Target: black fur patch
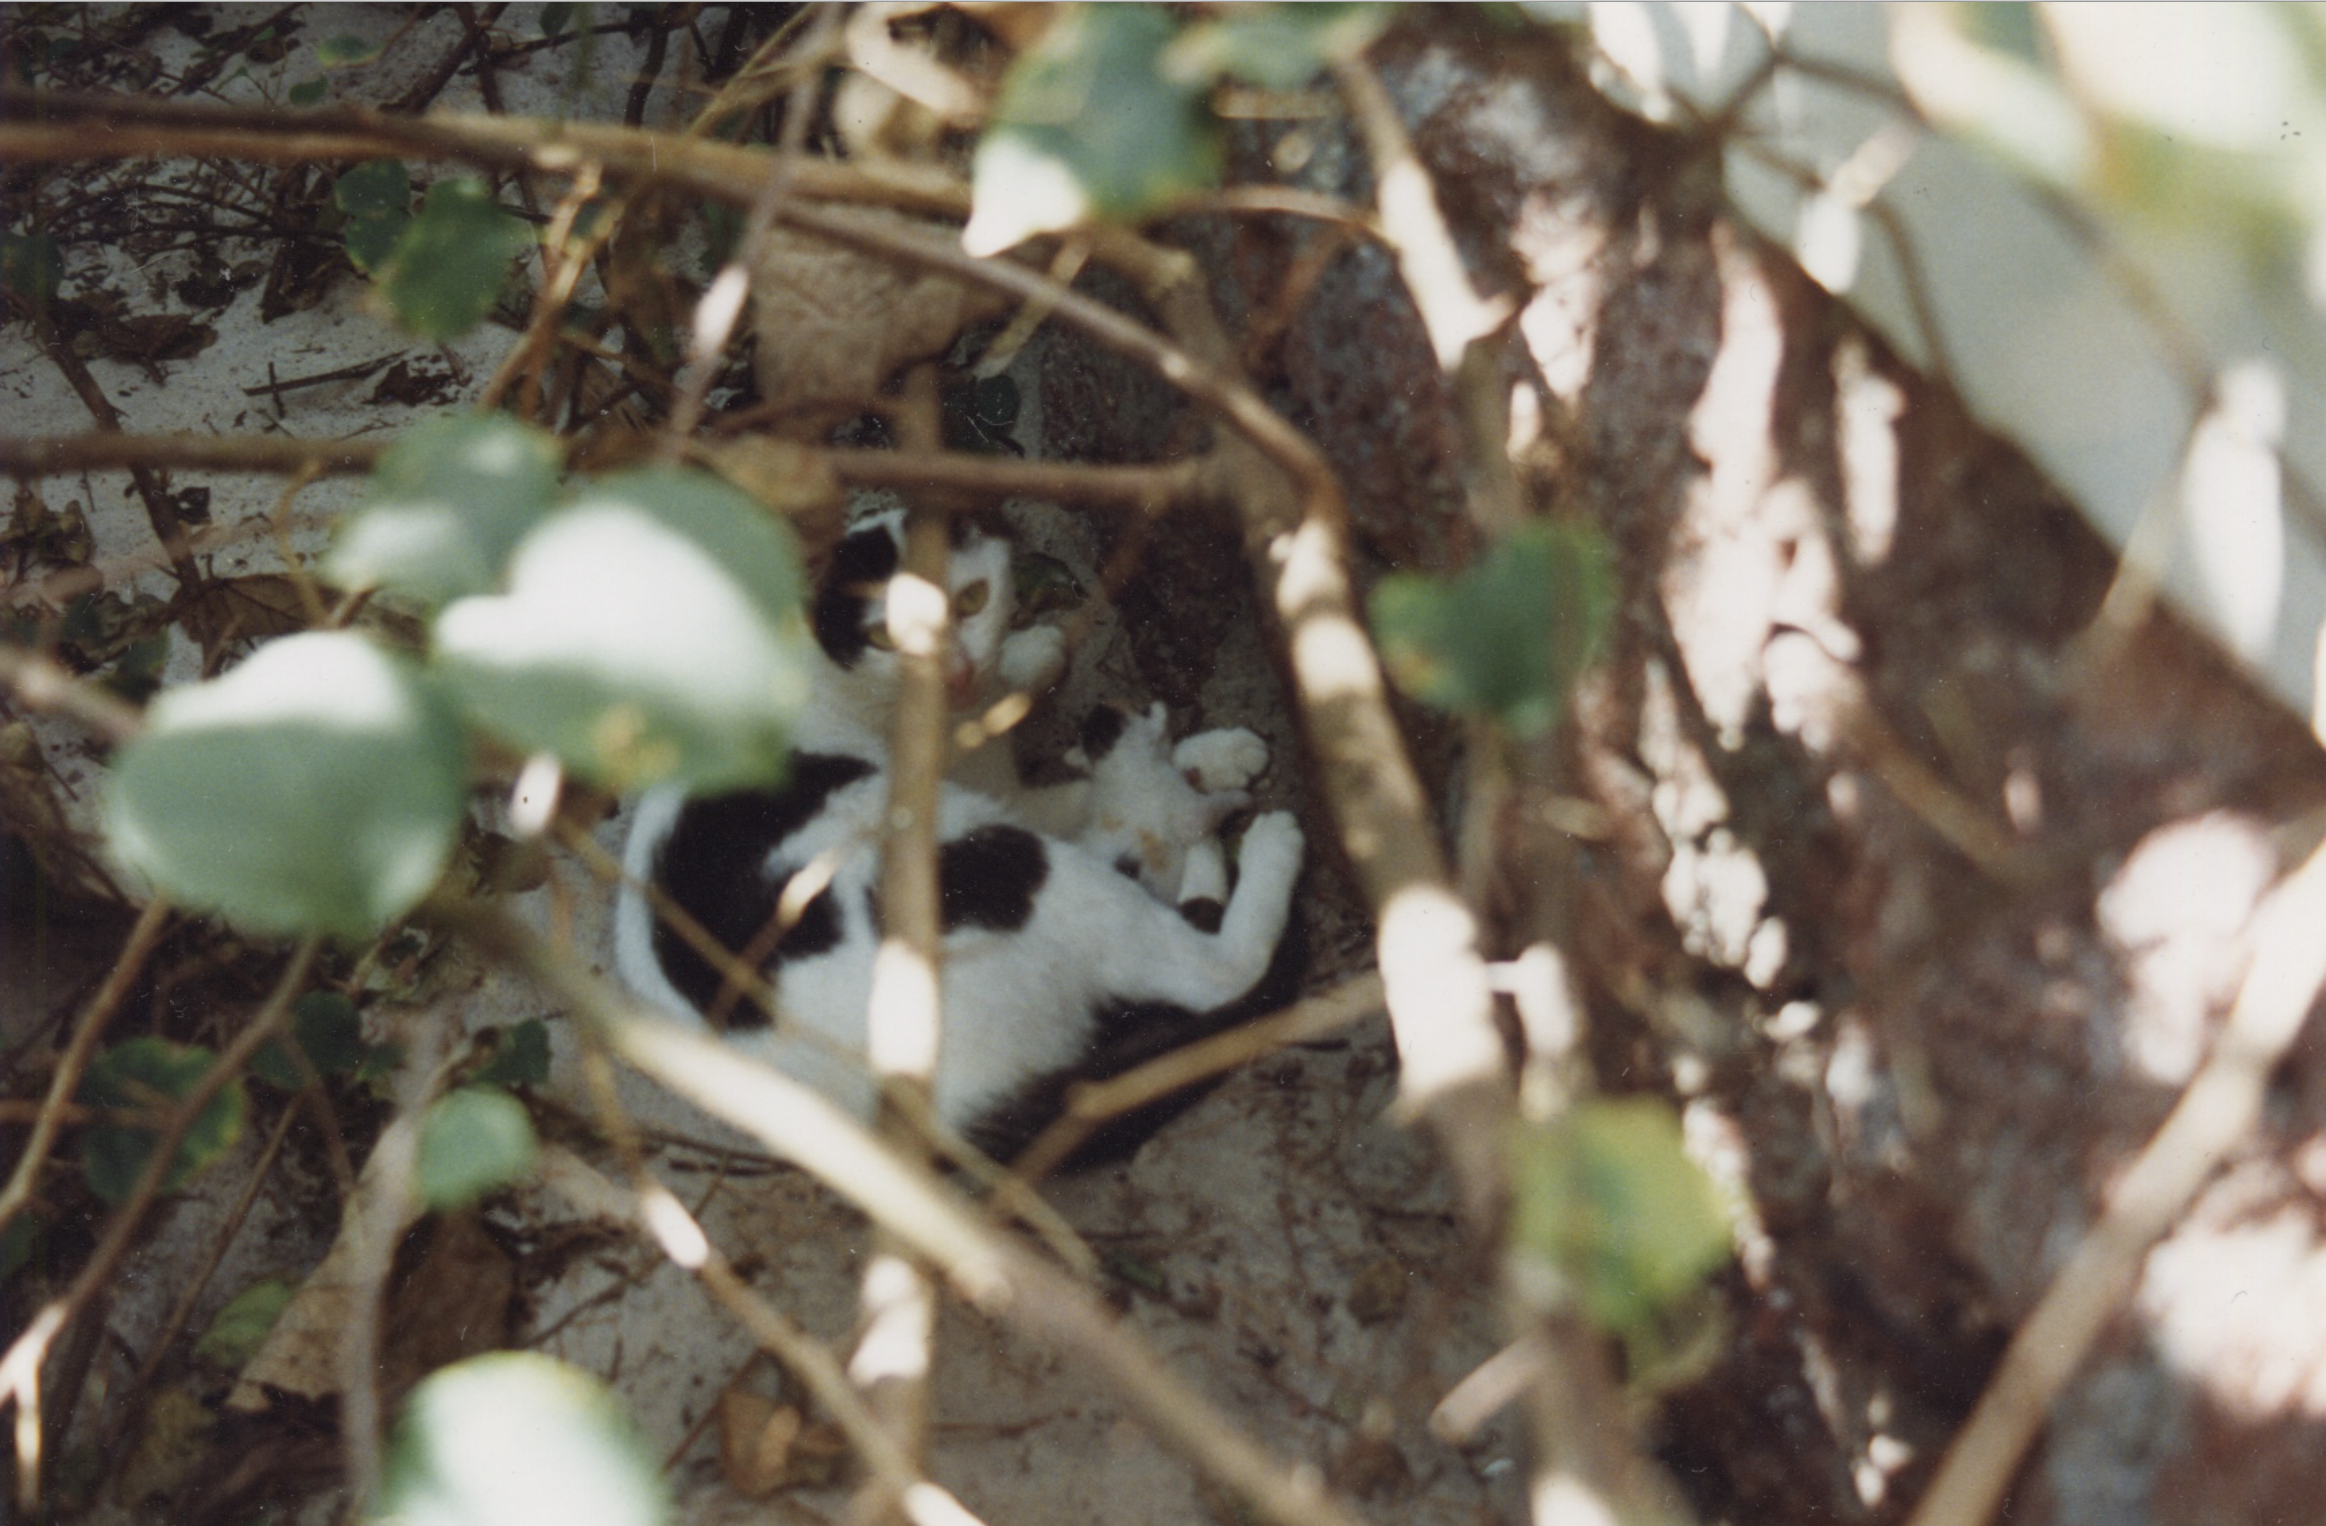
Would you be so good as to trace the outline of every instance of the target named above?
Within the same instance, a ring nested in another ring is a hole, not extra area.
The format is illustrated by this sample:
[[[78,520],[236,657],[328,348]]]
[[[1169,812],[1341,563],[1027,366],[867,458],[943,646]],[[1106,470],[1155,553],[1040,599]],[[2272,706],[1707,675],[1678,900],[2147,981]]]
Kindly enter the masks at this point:
[[[1098,1008],[1099,1030],[1091,1047],[1075,1065],[1031,1080],[967,1125],[964,1136],[996,1160],[1008,1161],[1029,1145],[1040,1131],[1063,1112],[1066,1093],[1077,1082],[1114,1077],[1163,1054],[1234,1025],[1276,1011],[1296,999],[1310,961],[1307,932],[1296,893],[1292,913],[1265,974],[1242,998],[1214,1012],[1200,1013],[1162,1003],[1109,1003]],[[1219,1081],[1215,1078],[1132,1111],[1101,1125],[1062,1165],[1071,1172],[1130,1157],[1155,1131],[1206,1095]]]
[[[1017,826],[989,824],[941,846],[938,865],[941,927],[947,934],[965,925],[1009,932],[1023,927],[1031,917],[1034,899],[1050,873],[1046,848],[1038,835]]]
[[[1217,934],[1224,920],[1224,904],[1218,900],[1207,896],[1180,903],[1177,909],[1182,919],[1199,930],[1208,934]]]
[[[1092,710],[1083,721],[1080,739],[1082,749],[1091,763],[1095,764],[1110,753],[1119,740],[1127,721],[1125,714],[1112,706],[1102,705]]]
[[[870,640],[865,618],[868,606],[867,585],[879,585],[895,574],[900,558],[899,543],[885,524],[856,531],[841,540],[812,607],[812,627],[818,643],[836,665],[851,669],[861,658]]]
[[[790,776],[781,789],[744,791],[692,801],[682,810],[656,861],[655,879],[660,888],[732,953],[748,947],[774,916],[790,869],[768,870],[769,855],[817,815],[834,792],[875,773],[872,763],[847,755],[802,753],[791,759]],[[655,926],[654,956],[676,990],[699,1009],[709,1008],[723,984],[720,972],[666,925]],[[825,951],[841,940],[838,911],[827,892],[811,901],[778,945],[768,965]],[[736,1027],[763,1026],[766,1017],[748,1002],[733,1009]]]

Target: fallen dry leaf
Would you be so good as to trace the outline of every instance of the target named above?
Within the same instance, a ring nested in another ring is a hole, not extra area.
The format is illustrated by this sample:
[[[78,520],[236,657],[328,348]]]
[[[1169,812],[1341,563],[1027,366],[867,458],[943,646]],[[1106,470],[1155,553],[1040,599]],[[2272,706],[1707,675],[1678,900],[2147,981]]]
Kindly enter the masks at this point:
[[[920,273],[799,230],[780,227],[772,232],[756,280],[757,369],[763,401],[788,408],[825,401],[853,404],[877,394],[884,382],[902,366],[943,353],[965,327],[1004,311],[1009,299],[944,276]],[[897,214],[871,212],[901,229],[927,230],[935,226]]]

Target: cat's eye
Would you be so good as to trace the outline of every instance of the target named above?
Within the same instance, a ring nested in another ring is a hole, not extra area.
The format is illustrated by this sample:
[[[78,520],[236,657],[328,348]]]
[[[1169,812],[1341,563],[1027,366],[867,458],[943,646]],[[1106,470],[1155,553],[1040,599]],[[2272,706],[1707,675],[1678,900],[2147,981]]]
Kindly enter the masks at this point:
[[[978,614],[986,607],[991,595],[991,588],[988,580],[980,579],[965,587],[956,594],[953,601],[954,613],[957,618],[968,618]]]
[[[869,626],[867,633],[867,639],[872,646],[883,651],[896,651],[895,638],[886,622],[882,621]]]

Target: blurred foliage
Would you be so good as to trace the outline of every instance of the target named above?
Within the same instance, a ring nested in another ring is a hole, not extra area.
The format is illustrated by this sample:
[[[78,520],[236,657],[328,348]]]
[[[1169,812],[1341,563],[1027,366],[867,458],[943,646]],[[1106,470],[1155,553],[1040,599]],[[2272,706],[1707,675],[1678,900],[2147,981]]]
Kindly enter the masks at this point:
[[[538,1143],[524,1106],[496,1087],[467,1084],[433,1102],[421,1119],[415,1183],[420,1200],[432,1210],[464,1208],[488,1193],[530,1175],[538,1153]]]
[[[194,1356],[228,1371],[239,1370],[257,1351],[294,1295],[295,1284],[279,1279],[267,1278],[254,1282],[222,1307],[194,1345]]]
[[[1387,22],[1387,7],[1339,4],[1238,6],[1186,23],[1163,6],[1124,4],[1069,6],[1011,66],[977,147],[972,174],[973,213],[962,242],[973,252],[998,252],[1031,237],[1098,221],[1135,222],[1218,184],[1225,136],[1209,100],[1221,80],[1233,77],[1274,89],[1291,89],[1312,80],[1336,58],[1360,52]]]
[[[660,1469],[610,1389],[580,1369],[539,1354],[505,1351],[440,1368],[416,1388],[392,1437],[381,1489],[371,1518],[404,1526],[478,1526],[507,1522],[554,1522],[561,1526],[657,1526],[671,1517]]]
[[[1603,537],[1587,525],[1537,522],[1513,531],[1463,572],[1453,575],[1395,574],[1382,578],[1371,599],[1372,626],[1385,664],[1403,691],[1441,708],[1493,716],[1517,736],[1536,736],[1558,722],[1572,683],[1594,656],[1614,610],[1615,588],[1611,558]]]
[[[381,292],[399,323],[418,338],[441,341],[458,337],[481,322],[499,300],[515,257],[536,242],[532,226],[497,204],[483,182],[460,176],[430,186],[419,212],[401,232],[378,274]]]
[[[145,1034],[109,1048],[92,1060],[77,1097],[87,1107],[138,1111],[154,1116],[154,1128],[113,1121],[94,1122],[80,1131],[83,1167],[91,1190],[109,1204],[125,1202],[152,1156],[163,1118],[200,1083],[217,1059],[208,1049]],[[239,1079],[228,1081],[202,1109],[174,1156],[161,1190],[171,1193],[224,1154],[241,1136],[248,1103]]]
[[[351,261],[362,271],[376,276],[388,261],[411,218],[411,183],[408,170],[400,161],[383,159],[365,162],[342,172],[334,183],[333,202],[346,218],[343,235]]]
[[[331,577],[348,587],[380,586],[432,605],[495,588],[517,543],[554,506],[563,450],[555,436],[500,414],[461,414],[426,423],[406,435],[380,459],[362,508],[344,522],[324,568]]]
[[[292,1053],[293,1046],[318,1078],[352,1072],[366,1056],[359,1017],[352,1002],[337,992],[316,991],[300,996],[293,1005],[289,1038],[270,1041],[252,1057],[251,1074],[286,1091],[299,1091],[306,1081]]]
[[[1631,1342],[1661,1348],[1664,1317],[1732,1254],[1729,1225],[1710,1181],[1685,1151],[1678,1121],[1667,1104],[1651,1097],[1585,1099],[1549,1126],[1526,1126],[1512,1143],[1514,1197],[1508,1249],[1574,1299],[1593,1322]]]
[[[122,749],[107,780],[100,808],[107,837],[119,858],[173,898],[262,933],[317,932],[362,940],[415,904],[434,884],[450,855],[466,805],[468,748],[457,718],[436,681],[411,661],[350,632],[310,632],[276,639],[219,679],[166,691],[147,708],[145,730]]]

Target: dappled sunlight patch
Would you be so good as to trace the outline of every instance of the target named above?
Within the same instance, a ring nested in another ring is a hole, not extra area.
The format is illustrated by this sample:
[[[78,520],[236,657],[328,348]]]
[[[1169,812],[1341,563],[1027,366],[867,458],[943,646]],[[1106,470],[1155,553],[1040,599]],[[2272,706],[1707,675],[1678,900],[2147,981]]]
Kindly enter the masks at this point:
[[[2182,1085],[2195,1073],[2216,1015],[2226,1009],[2246,971],[2252,918],[2279,869],[2267,828],[2251,818],[2220,812],[2167,825],[2148,834],[2104,887],[2096,904],[2097,925],[2122,954],[2126,983],[2122,1041],[2133,1065],[2154,1082]]]
[[[2315,1205],[2300,1197],[2248,1215],[2229,1210],[2233,1200],[2258,1194],[2278,1199],[2290,1185],[2276,1167],[2261,1162],[2227,1178],[2195,1210],[2190,1221],[2149,1255],[2137,1302],[2160,1354],[2231,1414],[2250,1423],[2294,1414],[2309,1420],[2326,1419],[2326,1239],[2321,1238]]]

